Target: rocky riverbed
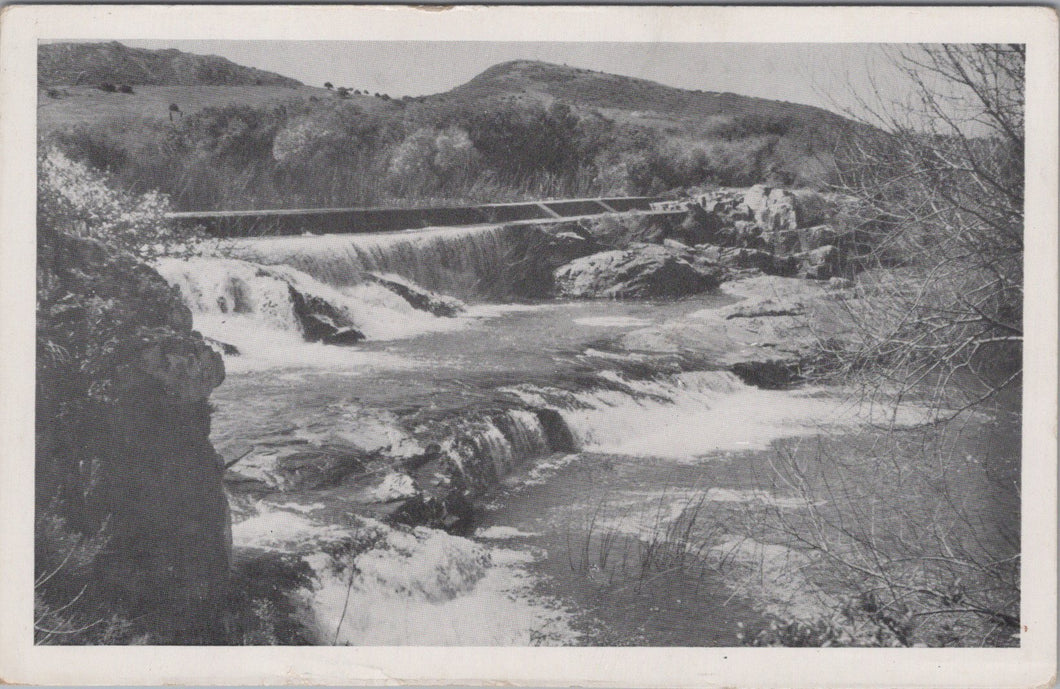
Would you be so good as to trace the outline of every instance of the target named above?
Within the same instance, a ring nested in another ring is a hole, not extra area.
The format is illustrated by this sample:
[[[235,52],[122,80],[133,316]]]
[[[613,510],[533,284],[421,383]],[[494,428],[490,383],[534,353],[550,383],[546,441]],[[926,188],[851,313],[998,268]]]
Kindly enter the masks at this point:
[[[154,541],[162,569],[190,573],[181,586],[200,591],[199,605],[225,598],[223,627],[251,642],[515,645],[584,643],[723,644],[738,642],[736,627],[705,629],[694,620],[719,615],[759,625],[767,611],[761,593],[740,589],[708,567],[729,545],[734,533],[717,533],[693,554],[687,539],[704,526],[694,518],[706,505],[785,504],[792,496],[766,491],[745,472],[707,469],[747,451],[767,452],[774,441],[819,435],[826,426],[854,431],[874,421],[846,407],[843,392],[808,385],[830,366],[829,352],[854,336],[847,314],[860,298],[849,259],[864,237],[841,223],[850,202],[812,192],[759,188],[716,190],[673,202],[670,215],[627,214],[577,222],[421,230],[389,235],[337,235],[236,240],[221,258],[168,259],[156,263],[183,315],[169,339],[145,339],[120,379],[155,387],[164,410],[199,407],[221,380],[221,354],[228,374],[212,396],[212,443],[201,471],[185,471],[221,510],[193,528],[152,501],[125,498],[122,509],[145,516],[129,525],[168,524]],[[611,546],[648,567],[644,548],[675,548],[683,537],[681,575],[636,588],[635,597],[601,598],[603,589],[626,577],[598,560]],[[211,552],[231,573],[206,571],[199,551],[180,545],[208,529],[213,542],[228,532],[220,463],[233,515],[234,553],[221,541]],[[116,433],[143,435],[142,420],[128,412],[115,422]],[[640,613],[620,620],[611,636],[599,631],[618,604]],[[136,475],[147,485],[170,470],[108,479],[108,495]],[[188,425],[175,417],[151,437],[163,440]],[[127,279],[161,282],[154,270],[129,267]],[[172,499],[205,504],[172,479]],[[675,626],[643,624],[655,607],[661,620],[685,619]],[[592,517],[614,509],[631,517],[626,521]],[[584,499],[562,498],[570,484]],[[641,591],[669,601],[652,606]],[[901,424],[922,418],[911,408]]]

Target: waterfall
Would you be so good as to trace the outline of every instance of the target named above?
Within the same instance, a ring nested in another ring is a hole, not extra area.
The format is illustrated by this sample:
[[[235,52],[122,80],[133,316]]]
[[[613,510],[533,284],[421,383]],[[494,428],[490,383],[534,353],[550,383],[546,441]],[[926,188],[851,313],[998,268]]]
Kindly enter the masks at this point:
[[[155,267],[168,282],[176,287],[193,314],[195,327],[209,338],[235,347],[240,353],[279,363],[295,363],[317,360],[320,352],[300,358],[296,350],[307,343],[346,344],[362,339],[387,340],[425,332],[450,330],[461,325],[456,319],[440,317],[422,309],[441,304],[454,313],[463,307],[455,300],[442,298],[394,280],[366,281],[347,286],[330,286],[291,266],[279,265],[266,266],[239,259],[221,258],[167,259],[158,261]]]
[[[289,265],[329,285],[341,287],[361,284],[368,273],[386,273],[399,275],[424,288],[467,299],[489,297],[501,292],[505,269],[505,257],[514,243],[531,229],[517,226],[474,226],[468,227],[427,229],[385,234],[303,236],[235,240],[228,246],[231,254],[259,263]]]
[[[459,465],[467,478],[484,485],[493,484],[528,461],[553,453],[570,449],[557,445],[536,411],[524,409],[512,409],[505,412],[494,414],[481,418],[461,420],[457,422],[451,436],[443,446],[443,451]]]

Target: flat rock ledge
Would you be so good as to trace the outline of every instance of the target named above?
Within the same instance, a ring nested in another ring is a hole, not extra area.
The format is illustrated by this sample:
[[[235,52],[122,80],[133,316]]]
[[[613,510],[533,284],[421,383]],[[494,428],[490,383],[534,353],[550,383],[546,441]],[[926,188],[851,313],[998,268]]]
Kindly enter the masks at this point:
[[[849,289],[803,279],[773,276],[756,276],[729,282],[722,286],[722,292],[741,300],[728,306],[701,310],[681,319],[631,332],[624,336],[618,344],[626,350],[656,354],[690,354],[697,358],[731,370],[751,385],[770,388],[784,387],[801,380],[806,366],[823,358],[822,341],[836,342],[852,337],[851,327],[841,302],[851,296]]]

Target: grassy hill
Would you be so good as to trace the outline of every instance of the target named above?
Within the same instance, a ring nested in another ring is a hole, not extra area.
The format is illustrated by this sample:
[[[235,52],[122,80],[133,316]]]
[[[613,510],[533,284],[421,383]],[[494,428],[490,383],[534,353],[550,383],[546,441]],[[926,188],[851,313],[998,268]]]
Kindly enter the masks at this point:
[[[720,92],[684,90],[642,79],[535,61],[519,60],[494,65],[467,83],[448,92],[450,97],[469,100],[490,101],[501,99],[530,99],[545,103],[557,101],[651,122],[661,118],[676,123],[691,124],[702,132],[711,125],[751,114],[760,118],[803,123],[824,123],[842,126],[849,121],[836,114],[816,107]]]
[[[118,42],[100,43],[51,43],[38,45],[38,84],[43,86],[116,84],[170,86],[302,86],[301,82],[278,74],[239,65],[219,56],[191,54],[174,49],[153,50],[128,47]]]
[[[170,104],[176,104],[185,118],[206,108],[219,108],[236,105],[244,105],[257,108],[295,101],[299,102],[327,95],[325,89],[305,86],[263,86],[249,85],[227,86],[205,85],[133,86],[134,94],[104,92],[94,86],[77,86],[40,88],[38,96],[38,129],[45,133],[76,126],[142,118],[170,121]]]
[[[674,147],[686,150],[714,150],[720,157],[745,155],[751,147],[759,158],[770,160],[763,167],[797,182],[817,183],[828,176],[836,141],[862,126],[835,113],[812,106],[720,92],[679,89],[648,80],[537,61],[516,60],[496,65],[441,97],[488,108],[507,103],[565,104],[580,112],[590,112],[612,122],[657,133]]]
[[[134,93],[109,93],[90,86],[41,87],[38,112],[42,140],[111,173],[119,183],[139,189],[156,188],[170,195],[180,210],[324,206],[391,205],[456,201],[482,202],[600,194],[659,193],[682,187],[708,185],[747,185],[762,181],[814,186],[826,183],[834,173],[833,150],[855,124],[823,109],[732,94],[683,90],[644,80],[539,62],[517,61],[499,64],[448,92],[414,98],[338,94],[328,90],[288,84],[154,84],[133,87]],[[176,104],[183,114],[170,122],[170,104]]]

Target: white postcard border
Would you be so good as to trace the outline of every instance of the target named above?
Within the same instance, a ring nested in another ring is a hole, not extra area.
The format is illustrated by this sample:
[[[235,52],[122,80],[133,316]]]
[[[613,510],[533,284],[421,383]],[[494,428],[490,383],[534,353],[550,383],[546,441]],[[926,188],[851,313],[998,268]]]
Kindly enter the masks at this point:
[[[497,7],[413,8],[405,6],[68,6],[7,6],[0,17],[0,323],[0,404],[3,445],[0,457],[0,680],[11,683],[68,684],[476,684],[655,687],[718,686],[847,686],[1020,687],[1052,684],[1056,667],[1057,177],[1057,14],[1044,7]],[[34,312],[36,49],[38,39],[90,39],[423,40],[697,42],[1027,42],[1026,325],[1024,394],[1022,647],[1017,649],[942,649],[572,648],[315,648],[37,647],[32,644]]]

